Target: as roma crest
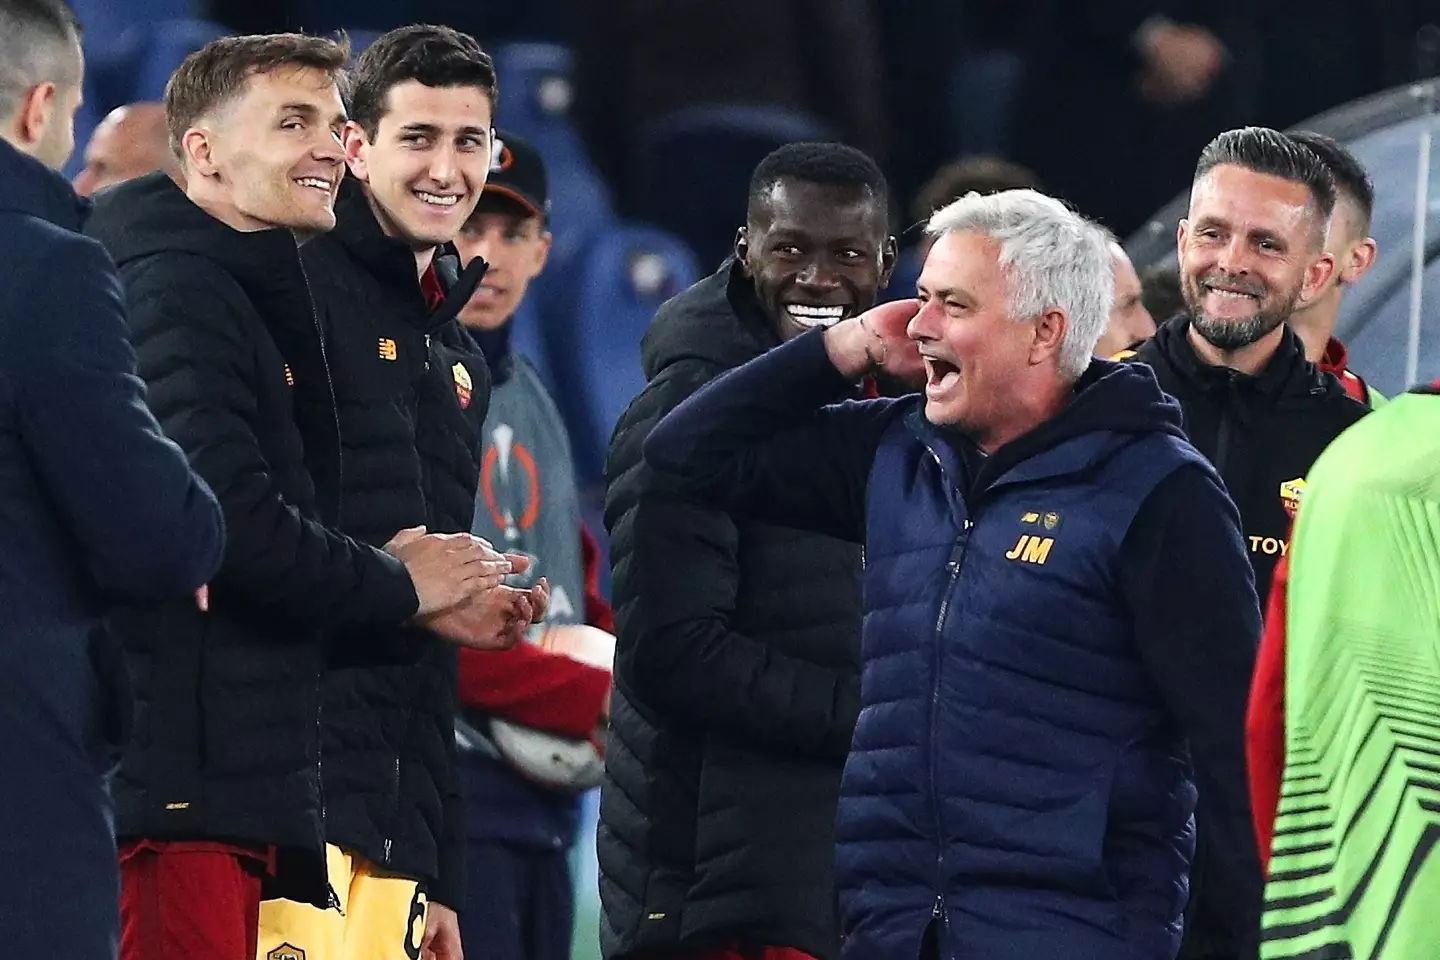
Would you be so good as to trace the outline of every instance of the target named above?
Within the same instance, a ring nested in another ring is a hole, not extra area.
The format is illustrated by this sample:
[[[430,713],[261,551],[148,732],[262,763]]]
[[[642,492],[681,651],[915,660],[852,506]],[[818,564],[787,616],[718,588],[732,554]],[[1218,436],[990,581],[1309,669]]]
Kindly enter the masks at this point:
[[[1304,478],[1296,478],[1285,482],[1280,485],[1280,497],[1285,510],[1291,519],[1295,518],[1306,488],[1306,482]]]
[[[462,409],[468,409],[473,397],[473,382],[467,368],[460,362],[456,362],[452,368],[452,373],[454,380],[458,399]]]

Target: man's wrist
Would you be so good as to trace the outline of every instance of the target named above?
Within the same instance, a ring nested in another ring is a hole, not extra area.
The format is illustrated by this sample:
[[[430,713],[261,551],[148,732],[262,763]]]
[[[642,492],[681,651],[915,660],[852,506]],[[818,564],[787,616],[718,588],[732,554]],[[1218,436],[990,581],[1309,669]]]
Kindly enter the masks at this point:
[[[838,372],[848,380],[858,380],[877,369],[883,361],[884,343],[865,326],[862,317],[848,319],[826,330],[823,336],[828,357]]]

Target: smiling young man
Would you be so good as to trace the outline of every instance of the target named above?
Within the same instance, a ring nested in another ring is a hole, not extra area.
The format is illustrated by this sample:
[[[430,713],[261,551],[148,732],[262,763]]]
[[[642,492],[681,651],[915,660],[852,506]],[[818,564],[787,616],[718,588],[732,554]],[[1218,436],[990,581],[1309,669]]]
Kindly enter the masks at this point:
[[[1187,217],[1178,226],[1178,246],[1181,289],[1187,312],[1164,324],[1133,356],[1151,366],[1163,390],[1180,401],[1188,437],[1216,468],[1238,508],[1263,610],[1278,560],[1289,550],[1289,533],[1311,465],[1332,440],[1368,411],[1348,394],[1338,380],[1306,360],[1304,343],[1287,323],[1298,308],[1327,293],[1336,263],[1324,246],[1337,195],[1330,169],[1312,151],[1279,132],[1264,128],[1245,128],[1222,133],[1207,146],[1198,163]],[[1199,841],[1181,958],[1226,955],[1234,948],[1227,917],[1231,893],[1207,877],[1223,868],[1212,837],[1206,799],[1202,794],[1197,815]]]
[[[642,446],[659,419],[711,379],[809,330],[830,326],[871,307],[894,266],[894,242],[888,233],[888,187],[872,159],[839,144],[793,144],[763,159],[752,177],[746,223],[737,234],[734,259],[660,309],[641,346],[648,385],[620,419],[609,454],[605,521],[611,533],[618,645],[598,839],[603,947],[607,957],[833,957],[840,946],[834,889],[835,815],[840,775],[859,708],[860,552],[854,544],[744,520],[677,497],[642,461]]]
[[[482,261],[457,277],[457,258],[448,246],[477,203],[489,169],[495,77],[492,61],[472,37],[441,26],[412,26],[390,31],[369,46],[351,71],[351,117],[342,134],[350,173],[338,190],[335,230],[306,244],[302,256],[325,337],[345,463],[339,524],[345,532],[367,543],[384,543],[401,531],[420,526],[441,534],[469,533],[479,475],[479,432],[490,398],[490,376],[483,358],[456,318],[486,268]],[[456,652],[424,631],[405,628],[379,631],[378,643],[337,643],[322,689],[325,822],[330,878],[340,909],[318,910],[304,903],[268,902],[261,912],[260,958],[287,945],[313,960],[355,960],[424,954],[447,960],[461,955],[457,913],[464,897],[464,817],[455,771]],[[513,643],[544,606],[544,581],[532,592],[498,587],[508,607],[474,611],[476,643]],[[395,652],[382,660],[353,653],[376,646]]]
[[[347,51],[330,40],[289,34],[224,38],[187,57],[170,81],[165,98],[170,141],[184,165],[184,189],[160,172],[113,187],[102,195],[86,228],[108,248],[126,285],[133,342],[156,416],[218,496],[224,515],[228,545],[205,613],[192,603],[116,614],[136,695],[135,730],[114,780],[122,875],[122,954],[129,960],[193,957],[254,960],[261,896],[329,904],[322,824],[318,690],[327,646],[362,629],[386,629],[447,610],[508,573],[510,566],[473,538],[408,535],[371,546],[337,532],[341,451],[331,379],[296,239],[331,230],[344,156],[337,136],[345,117],[337,83]]]

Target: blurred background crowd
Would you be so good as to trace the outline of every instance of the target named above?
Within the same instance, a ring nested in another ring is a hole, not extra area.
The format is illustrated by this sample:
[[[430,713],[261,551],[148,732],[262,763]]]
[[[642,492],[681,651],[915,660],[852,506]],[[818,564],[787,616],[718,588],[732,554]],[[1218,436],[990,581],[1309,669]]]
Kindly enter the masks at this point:
[[[1386,392],[1402,389],[1402,352],[1421,131],[1435,105],[1426,79],[1440,71],[1440,3],[1435,0],[1275,0],[1262,4],[1221,0],[477,0],[71,0],[86,32],[87,84],[70,173],[79,185],[111,179],[126,165],[159,166],[164,154],[164,124],[153,105],[104,120],[118,107],[158,102],[167,79],[185,55],[225,32],[346,31],[357,51],[384,30],[407,23],[441,22],[475,35],[494,54],[501,82],[497,124],[527,137],[543,154],[551,182],[555,247],[548,269],[514,326],[517,346],[534,360],[567,421],[594,531],[610,430],[643,381],[638,342],[659,303],[712,271],[733,245],[751,169],[775,145],[796,140],[844,140],[875,156],[892,182],[894,228],[907,252],[891,286],[895,297],[913,291],[919,225],[932,209],[967,191],[1039,185],[1125,238],[1141,271],[1173,259],[1175,208],[1165,206],[1188,186],[1201,148],[1219,131],[1251,123],[1284,128],[1303,123],[1350,141],[1377,179],[1376,227],[1382,265],[1350,301],[1340,330],[1367,379]],[[1433,375],[1440,337],[1426,336],[1421,353]],[[581,906],[579,928],[594,932],[594,904]],[[580,957],[594,952],[593,935],[581,937]],[[593,898],[595,883],[581,876],[582,897]]]

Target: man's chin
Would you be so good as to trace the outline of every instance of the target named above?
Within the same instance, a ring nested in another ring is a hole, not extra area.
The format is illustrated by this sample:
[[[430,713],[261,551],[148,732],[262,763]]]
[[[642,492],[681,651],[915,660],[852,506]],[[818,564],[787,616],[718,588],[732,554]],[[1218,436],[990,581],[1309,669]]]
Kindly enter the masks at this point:
[[[1263,339],[1284,323],[1284,318],[1273,318],[1261,313],[1245,319],[1220,319],[1208,317],[1198,311],[1192,318],[1192,326],[1203,339],[1217,349],[1228,351],[1238,350],[1251,345]]]

